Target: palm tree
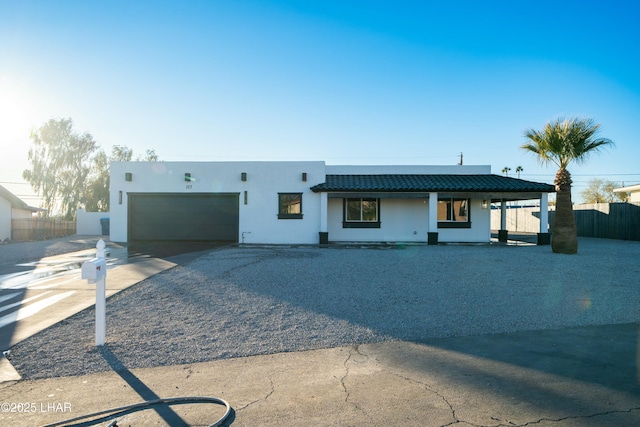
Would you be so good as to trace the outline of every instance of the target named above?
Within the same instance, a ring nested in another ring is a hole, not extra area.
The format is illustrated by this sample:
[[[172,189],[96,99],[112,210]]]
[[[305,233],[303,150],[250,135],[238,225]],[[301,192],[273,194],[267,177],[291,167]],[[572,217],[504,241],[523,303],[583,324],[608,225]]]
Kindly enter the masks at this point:
[[[515,170],[517,174],[519,180],[520,176],[520,173],[524,170],[522,166],[517,166]]]
[[[504,176],[508,176],[508,172],[512,169],[509,167],[505,167],[502,169],[502,173],[506,175]]]
[[[552,236],[552,252],[570,254],[577,253],[578,246],[576,229],[571,198],[571,175],[567,169],[570,162],[574,161],[578,164],[583,164],[591,154],[598,152],[601,148],[615,144],[609,139],[595,137],[601,124],[596,124],[593,119],[577,118],[563,119],[559,118],[546,124],[543,130],[539,131],[532,129],[524,130],[524,136],[530,141],[520,147],[537,155],[540,163],[545,164],[553,163],[559,167],[554,180],[556,195],[556,208]]]

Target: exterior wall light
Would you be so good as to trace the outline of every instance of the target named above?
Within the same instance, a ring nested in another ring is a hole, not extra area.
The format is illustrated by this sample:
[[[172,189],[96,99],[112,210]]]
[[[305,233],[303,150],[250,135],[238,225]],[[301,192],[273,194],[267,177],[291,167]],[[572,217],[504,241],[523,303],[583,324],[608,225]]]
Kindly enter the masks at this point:
[[[305,182],[307,181],[307,174],[308,173],[304,172],[302,174],[302,181]]]
[[[125,172],[125,181],[130,182],[132,181],[132,173],[127,172],[126,174]]]
[[[247,181],[247,174],[246,172],[242,172],[241,175],[241,180],[244,181],[242,182]]]
[[[490,201],[486,199],[485,199],[483,200],[482,201],[482,209],[488,209],[490,204]]]

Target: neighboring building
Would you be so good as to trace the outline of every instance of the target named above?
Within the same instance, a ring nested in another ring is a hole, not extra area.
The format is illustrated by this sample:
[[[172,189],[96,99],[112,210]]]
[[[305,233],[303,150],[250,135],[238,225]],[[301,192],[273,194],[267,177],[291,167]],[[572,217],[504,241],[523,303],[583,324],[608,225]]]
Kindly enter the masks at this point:
[[[40,209],[29,206],[24,202],[5,188],[0,185],[0,241],[7,239],[12,239],[12,219],[26,219],[31,218],[33,213],[39,211]]]
[[[613,191],[617,193],[629,193],[629,198],[628,196],[627,202],[636,203],[640,203],[640,184],[635,184],[637,185],[628,186],[614,189]]]
[[[330,166],[321,161],[296,162],[112,162],[110,173],[110,240],[122,242],[165,240],[222,241],[264,244],[306,244],[334,242],[490,242],[490,204],[494,202],[539,199],[543,209],[547,210],[547,195],[555,189],[550,185],[491,174],[491,166]],[[541,243],[548,243],[547,222],[541,221]]]

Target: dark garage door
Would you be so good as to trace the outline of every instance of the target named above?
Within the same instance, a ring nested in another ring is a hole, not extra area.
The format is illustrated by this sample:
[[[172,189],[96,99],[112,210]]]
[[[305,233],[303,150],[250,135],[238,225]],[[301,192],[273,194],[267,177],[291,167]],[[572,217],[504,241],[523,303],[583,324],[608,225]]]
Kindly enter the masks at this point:
[[[195,194],[165,193],[133,193],[128,195],[128,227],[129,241],[219,241],[238,242],[239,206],[239,194],[222,194],[200,193]]]

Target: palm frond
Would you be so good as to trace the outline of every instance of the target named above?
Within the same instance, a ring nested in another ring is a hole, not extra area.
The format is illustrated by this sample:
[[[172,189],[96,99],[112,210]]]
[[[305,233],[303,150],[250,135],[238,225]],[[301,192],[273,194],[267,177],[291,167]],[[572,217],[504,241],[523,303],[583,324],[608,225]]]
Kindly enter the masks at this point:
[[[615,144],[608,138],[595,138],[601,126],[592,119],[573,117],[568,119],[558,118],[547,123],[541,132],[530,128],[524,131],[524,136],[530,141],[520,147],[524,150],[535,153],[542,164],[552,162],[561,168],[566,169],[572,160],[579,164],[584,163],[591,154],[599,152],[601,148]]]

